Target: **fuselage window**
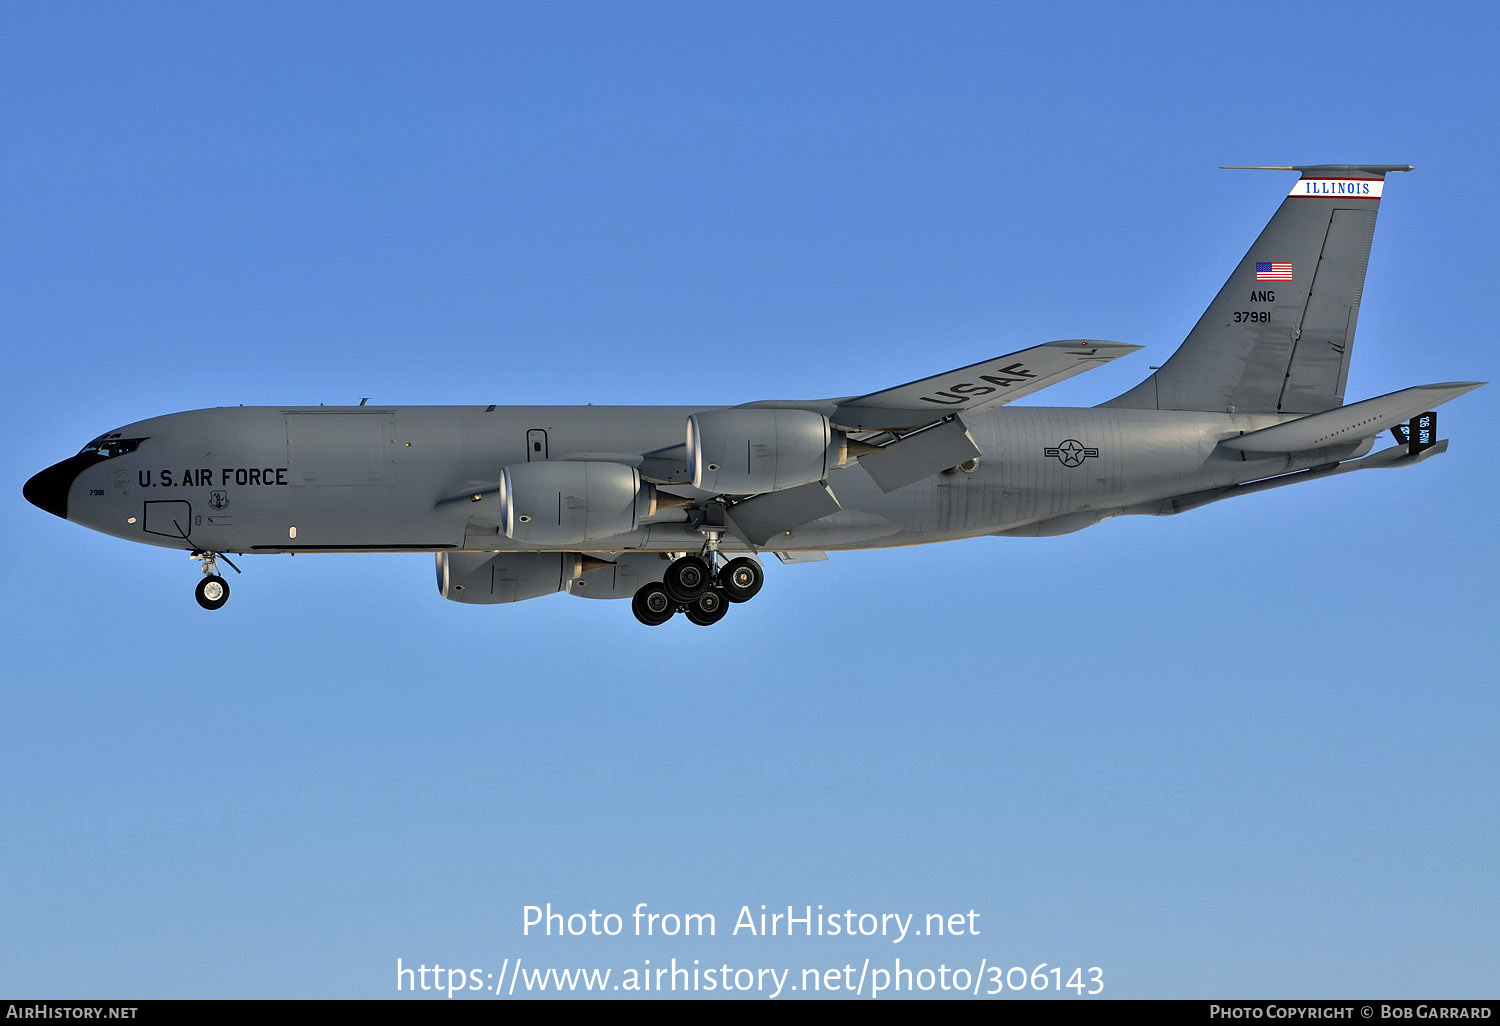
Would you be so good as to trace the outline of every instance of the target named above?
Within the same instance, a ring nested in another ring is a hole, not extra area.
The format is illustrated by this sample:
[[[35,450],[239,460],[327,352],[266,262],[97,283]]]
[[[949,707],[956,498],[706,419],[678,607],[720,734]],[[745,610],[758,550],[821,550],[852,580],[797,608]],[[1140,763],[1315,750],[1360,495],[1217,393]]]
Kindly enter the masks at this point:
[[[108,459],[134,452],[143,439],[127,439],[106,437],[92,441],[81,450],[81,454],[93,455],[103,459]]]

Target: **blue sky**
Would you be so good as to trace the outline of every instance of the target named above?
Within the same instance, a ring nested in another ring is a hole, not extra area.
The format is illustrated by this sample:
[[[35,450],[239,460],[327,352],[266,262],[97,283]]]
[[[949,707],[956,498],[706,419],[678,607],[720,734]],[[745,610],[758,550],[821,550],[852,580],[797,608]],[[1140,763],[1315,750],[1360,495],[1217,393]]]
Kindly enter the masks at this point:
[[[1496,727],[1494,385],[1442,409],[1450,453],[1401,474],[1356,474],[1163,518],[1129,518],[1049,541],[987,539],[768,568],[765,592],[713,629],[638,627],[625,604],[553,597],[510,607],[462,608],[437,597],[429,557],[248,557],[226,610],[199,611],[187,558],[89,533],[23,503],[23,480],[114,425],[171,410],[242,403],[709,403],[859,393],[1058,337],[1112,337],[1150,348],[1031,400],[1088,406],[1124,390],[1171,353],[1280,200],[1290,176],[1215,170],[1218,164],[1406,162],[1382,204],[1348,389],[1351,400],[1431,381],[1494,379],[1494,12],[1484,6],[1355,4],[1299,6],[898,4],[31,4],[0,9],[5,380],[2,524],[13,545],[0,571],[5,742],[0,759],[0,993],[47,996],[395,996],[395,960],[497,971],[501,961],[623,968],[671,960],[802,969],[885,963],[1102,966],[1108,996],[1494,996],[1500,924]],[[741,904],[884,912],[981,912],[980,936],[907,940],[726,937]],[[643,900],[655,911],[714,912],[720,936],[701,940],[522,937],[522,906],[627,913]]]

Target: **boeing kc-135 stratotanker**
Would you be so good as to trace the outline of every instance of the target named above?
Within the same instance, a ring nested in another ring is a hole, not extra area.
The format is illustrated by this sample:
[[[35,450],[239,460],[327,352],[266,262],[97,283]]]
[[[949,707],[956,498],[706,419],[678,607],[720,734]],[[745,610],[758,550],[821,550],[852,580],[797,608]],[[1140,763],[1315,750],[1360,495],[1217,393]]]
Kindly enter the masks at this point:
[[[1059,536],[1123,514],[1170,515],[1233,496],[1364,469],[1411,466],[1447,449],[1437,435],[1435,407],[1484,383],[1421,384],[1345,406],[1344,393],[1369,252],[1386,176],[1407,165],[1324,165],[1274,168],[1299,173],[1298,181],[1180,347],[1156,372],[1120,396],[1092,408],[1008,407],[1004,404],[1140,348],[1099,339],[1054,341],[893,388],[841,399],[760,401],[732,407],[225,407],[153,417],[110,431],[25,483],[24,497],[49,513],[120,538],[190,551],[203,567],[196,598],[207,610],[222,607],[230,589],[216,566],[226,553],[434,552],[441,596],[465,603],[508,603],[562,591],[582,597],[629,598],[639,621],[658,626],[680,611],[695,624],[710,625],[760,590],[764,574],[754,555],[770,552],[791,563],[822,558],[827,551],[911,545],[987,535]],[[1376,438],[1388,430],[1395,444],[1372,454]]]

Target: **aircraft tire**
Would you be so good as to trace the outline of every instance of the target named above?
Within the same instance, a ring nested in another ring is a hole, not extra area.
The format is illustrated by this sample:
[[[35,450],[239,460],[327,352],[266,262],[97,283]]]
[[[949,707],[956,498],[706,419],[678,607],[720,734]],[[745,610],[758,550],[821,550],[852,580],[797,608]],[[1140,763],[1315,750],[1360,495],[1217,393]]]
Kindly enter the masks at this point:
[[[700,626],[709,626],[718,622],[726,615],[730,604],[722,590],[717,588],[712,588],[699,597],[695,602],[686,606],[683,614],[692,622]]]
[[[708,562],[696,555],[686,555],[672,562],[665,571],[662,582],[668,593],[676,602],[685,605],[695,602],[713,586],[713,574]]]
[[[719,571],[719,583],[730,603],[743,603],[754,597],[762,588],[764,581],[764,573],[758,562],[746,557],[738,557],[731,560]]]
[[[639,589],[632,598],[632,611],[639,622],[648,626],[659,626],[667,622],[678,611],[678,606],[660,583],[650,583]]]
[[[208,610],[216,610],[220,608],[227,602],[229,595],[229,586],[226,580],[216,575],[207,575],[200,581],[195,590],[195,598],[201,607]]]

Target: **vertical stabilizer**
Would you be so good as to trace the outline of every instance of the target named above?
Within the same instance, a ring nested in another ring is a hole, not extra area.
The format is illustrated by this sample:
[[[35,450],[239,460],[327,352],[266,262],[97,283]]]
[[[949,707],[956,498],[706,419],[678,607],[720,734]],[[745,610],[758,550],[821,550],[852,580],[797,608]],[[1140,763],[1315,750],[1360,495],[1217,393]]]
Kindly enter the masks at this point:
[[[1323,165],[1268,168],[1301,172],[1298,181],[1178,350],[1148,379],[1103,406],[1212,412],[1316,413],[1342,405],[1357,318],[1377,212],[1387,173],[1412,170],[1406,165]]]

